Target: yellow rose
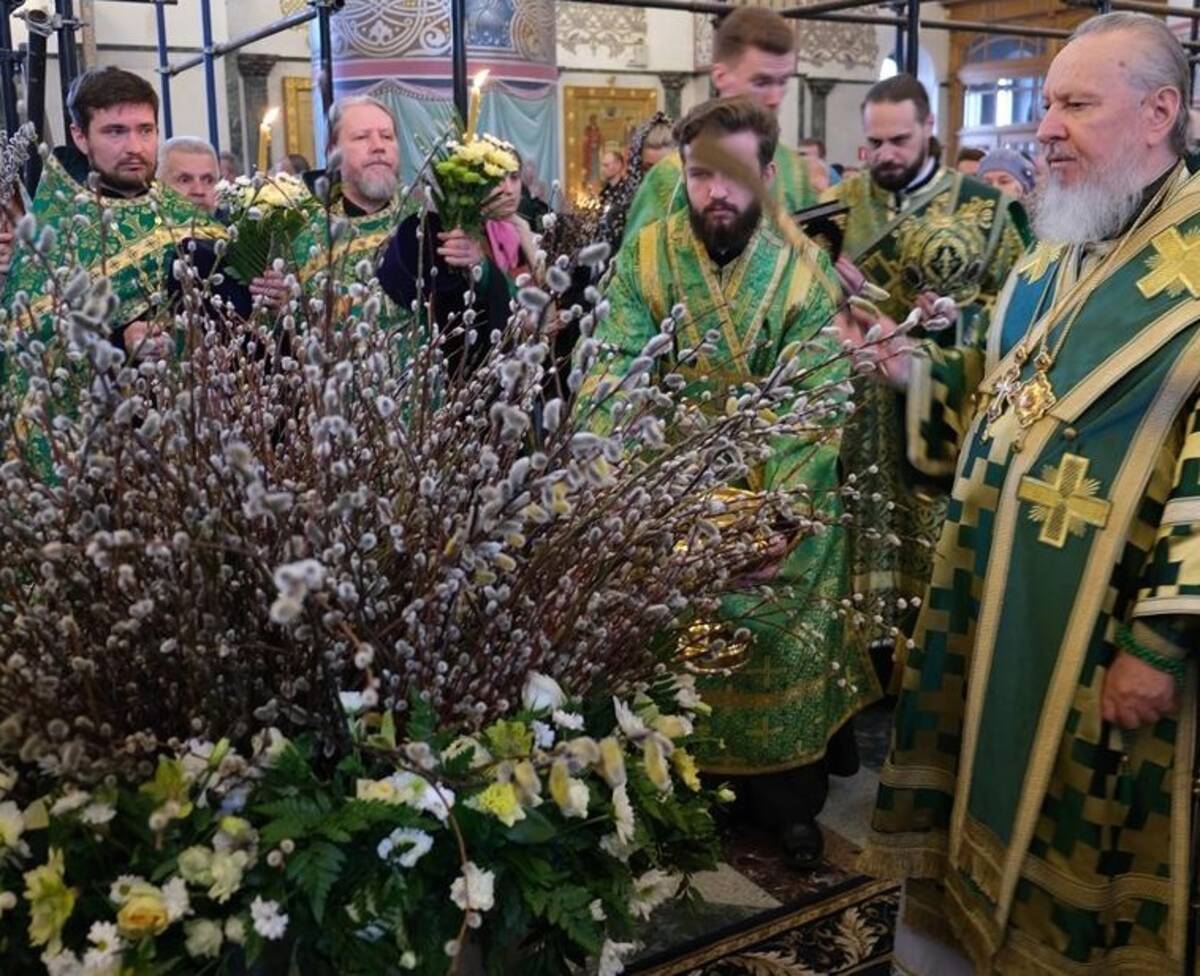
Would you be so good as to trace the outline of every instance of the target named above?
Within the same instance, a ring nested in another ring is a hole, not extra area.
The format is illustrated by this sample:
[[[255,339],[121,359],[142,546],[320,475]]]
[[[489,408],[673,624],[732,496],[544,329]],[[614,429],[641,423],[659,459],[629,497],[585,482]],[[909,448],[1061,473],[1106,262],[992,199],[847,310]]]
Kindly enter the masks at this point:
[[[150,885],[139,885],[119,910],[117,916],[117,926],[122,935],[131,938],[138,938],[148,935],[158,935],[166,929],[169,923],[169,914],[160,890]]]
[[[589,792],[585,783],[570,776],[568,764],[565,760],[559,759],[554,761],[549,778],[549,789],[551,796],[565,817],[584,818],[587,814]]]
[[[675,740],[691,735],[693,731],[692,723],[684,716],[660,716],[654,720],[653,727],[668,739]]]
[[[643,748],[643,764],[648,777],[655,788],[661,792],[671,791],[672,785],[663,745],[657,736],[651,735],[646,738]]]
[[[600,741],[599,745],[600,755],[600,773],[610,787],[615,788],[626,782],[626,771],[624,754],[619,743],[615,738],[610,736]]]

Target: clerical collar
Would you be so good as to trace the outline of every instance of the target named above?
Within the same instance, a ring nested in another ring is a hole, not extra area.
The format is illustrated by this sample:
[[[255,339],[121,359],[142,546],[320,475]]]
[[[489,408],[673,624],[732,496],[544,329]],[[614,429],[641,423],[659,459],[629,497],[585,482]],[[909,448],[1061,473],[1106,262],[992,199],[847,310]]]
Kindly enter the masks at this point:
[[[924,186],[932,179],[938,167],[938,163],[936,157],[931,154],[927,158],[925,163],[921,169],[911,182],[901,190],[899,195],[910,195]]]
[[[733,262],[744,253],[748,242],[737,248],[718,253],[713,253],[706,248],[710,258],[718,268],[722,269]]]
[[[1176,161],[1146,187],[1143,191],[1140,203],[1136,211],[1126,224],[1116,236],[1116,238],[1123,237],[1140,218],[1146,209],[1154,200],[1167,181],[1175,173],[1178,166],[1178,161]]]

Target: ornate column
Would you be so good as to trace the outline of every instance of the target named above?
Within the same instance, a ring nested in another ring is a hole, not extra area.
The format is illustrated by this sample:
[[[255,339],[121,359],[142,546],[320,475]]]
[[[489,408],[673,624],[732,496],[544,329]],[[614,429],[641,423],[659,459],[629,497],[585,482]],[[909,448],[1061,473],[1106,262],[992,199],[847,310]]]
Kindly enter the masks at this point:
[[[826,101],[829,94],[838,82],[832,79],[824,79],[810,78],[807,84],[812,96],[812,118],[811,131],[812,137],[824,141],[826,140]]]
[[[400,138],[404,179],[411,179],[430,142],[441,132],[453,107],[452,95],[450,0],[346,0],[345,6],[330,19],[335,97],[353,93],[369,93],[384,99],[406,123]],[[466,32],[469,75],[485,68],[490,72],[481,120],[484,127],[506,115],[515,121],[511,131],[499,132],[548,172],[557,172],[557,68],[555,32],[555,0],[466,0]]]
[[[271,103],[266,80],[278,59],[274,55],[239,53],[237,59],[238,72],[243,80],[246,125],[250,134],[248,138],[239,131],[235,138],[233,131],[233,111],[230,112],[231,138],[235,147],[233,151],[241,155],[244,167],[249,159],[257,159],[259,132],[258,123]]]
[[[680,72],[665,72],[658,75],[664,90],[664,112],[673,119],[680,119],[682,112],[682,90],[689,79],[690,75]]]

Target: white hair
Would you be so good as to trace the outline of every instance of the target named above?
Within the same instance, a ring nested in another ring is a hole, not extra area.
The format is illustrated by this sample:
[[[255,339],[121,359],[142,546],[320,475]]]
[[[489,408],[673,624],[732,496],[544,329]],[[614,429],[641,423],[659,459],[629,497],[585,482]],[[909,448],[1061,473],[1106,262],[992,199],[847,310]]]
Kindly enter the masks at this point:
[[[171,152],[180,152],[196,154],[205,154],[211,157],[215,163],[219,164],[218,156],[211,144],[201,138],[190,136],[177,136],[164,141],[159,145],[158,164],[160,170],[164,169]]]
[[[1171,131],[1171,148],[1181,156],[1187,152],[1189,120],[1188,109],[1191,104],[1191,75],[1187,54],[1178,39],[1160,18],[1155,15],[1121,11],[1093,17],[1082,23],[1071,35],[1068,44],[1082,37],[1121,31],[1136,35],[1143,43],[1127,66],[1128,81],[1136,88],[1149,93],[1165,87],[1176,89],[1180,96],[1179,109]]]

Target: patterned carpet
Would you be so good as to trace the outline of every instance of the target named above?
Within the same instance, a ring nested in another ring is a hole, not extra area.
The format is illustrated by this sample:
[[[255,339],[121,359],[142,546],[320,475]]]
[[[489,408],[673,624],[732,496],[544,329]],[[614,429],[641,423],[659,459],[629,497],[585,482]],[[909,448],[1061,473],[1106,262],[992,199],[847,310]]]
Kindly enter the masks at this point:
[[[809,902],[772,910],[640,961],[627,972],[650,976],[838,976],[849,974],[883,976],[891,971],[892,940],[899,899],[898,884],[856,876],[812,898]]]

